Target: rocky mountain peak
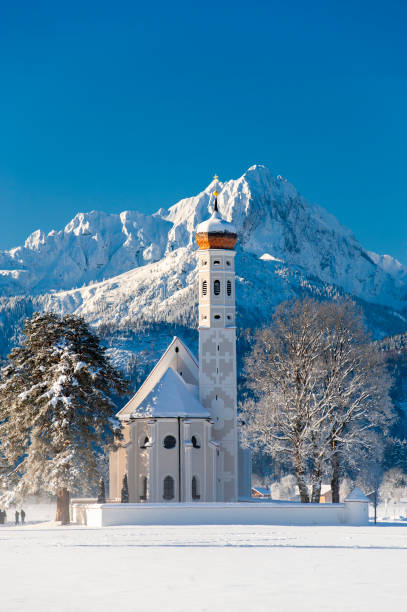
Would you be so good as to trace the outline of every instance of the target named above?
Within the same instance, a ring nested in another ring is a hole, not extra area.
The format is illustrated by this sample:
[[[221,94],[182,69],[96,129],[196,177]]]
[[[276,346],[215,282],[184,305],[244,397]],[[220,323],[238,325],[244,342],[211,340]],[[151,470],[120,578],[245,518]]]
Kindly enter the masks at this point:
[[[322,208],[309,204],[291,183],[280,176],[274,177],[269,169],[262,164],[252,165],[240,178],[218,183],[218,207],[223,218],[233,223],[237,229],[239,250],[262,262],[278,262],[326,284],[334,285],[359,298],[400,309],[405,306],[406,274],[401,264],[389,256],[380,256],[366,251],[357,241],[353,234]],[[67,290],[111,278],[152,263],[158,263],[179,249],[186,249],[185,253],[192,253],[196,248],[194,237],[196,226],[209,217],[212,211],[214,180],[200,194],[183,199],[166,210],[162,209],[151,215],[129,210],[114,215],[94,210],[86,213],[79,213],[60,231],[52,231],[47,235],[39,230],[30,235],[22,247],[0,252],[0,288],[3,295],[42,294],[52,291]]]

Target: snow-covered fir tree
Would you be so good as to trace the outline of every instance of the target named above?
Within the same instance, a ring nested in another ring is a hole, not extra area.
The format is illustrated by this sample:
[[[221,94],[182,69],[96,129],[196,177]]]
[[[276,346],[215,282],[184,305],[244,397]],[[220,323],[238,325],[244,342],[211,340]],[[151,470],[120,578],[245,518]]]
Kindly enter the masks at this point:
[[[123,395],[127,389],[127,384],[119,372],[111,365],[99,340],[81,317],[66,315],[61,317],[51,313],[37,314],[26,321],[24,331],[25,337],[20,347],[14,348],[1,372],[0,393],[0,450],[4,467],[2,478],[6,501],[18,500],[29,494],[48,493],[57,495],[57,520],[69,523],[69,494],[75,490],[88,491],[100,479],[99,464],[104,452],[115,445],[115,440],[121,437],[119,424],[114,417],[117,408],[111,395]]]

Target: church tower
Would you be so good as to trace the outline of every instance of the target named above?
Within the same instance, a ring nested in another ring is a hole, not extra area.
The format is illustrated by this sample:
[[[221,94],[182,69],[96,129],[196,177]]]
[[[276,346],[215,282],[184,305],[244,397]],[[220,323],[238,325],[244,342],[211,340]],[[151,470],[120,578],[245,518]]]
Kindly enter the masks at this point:
[[[213,437],[218,446],[216,497],[217,501],[236,501],[238,496],[238,450],[237,427],[236,332],[234,250],[238,235],[234,226],[222,218],[218,210],[216,185],[218,178],[215,174],[214,208],[212,217],[197,226],[196,237],[199,248],[198,256],[199,266],[199,384],[200,402],[209,412],[213,420]]]

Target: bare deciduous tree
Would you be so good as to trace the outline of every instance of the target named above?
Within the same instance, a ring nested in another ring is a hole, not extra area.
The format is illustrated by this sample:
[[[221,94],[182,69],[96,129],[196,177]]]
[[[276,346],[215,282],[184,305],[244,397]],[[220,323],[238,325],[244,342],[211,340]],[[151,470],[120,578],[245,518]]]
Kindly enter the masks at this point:
[[[370,340],[364,326],[361,313],[352,302],[346,301],[321,304],[319,321],[323,332],[321,350],[321,369],[323,392],[325,403],[321,419],[313,429],[317,444],[316,453],[314,457],[314,471],[319,462],[329,459],[331,466],[331,478],[332,502],[339,503],[339,479],[341,458],[352,461],[352,456],[357,455],[361,446],[365,451],[373,450],[379,442],[374,432],[379,429],[382,431],[387,428],[392,419],[391,403],[388,394],[391,381],[381,354]],[[317,489],[313,495],[315,501],[319,501],[319,493]]]
[[[388,395],[390,380],[379,354],[366,332],[360,314],[352,302],[319,303],[312,300],[297,301],[281,304],[275,313],[271,326],[258,332],[253,350],[246,360],[246,375],[256,398],[246,403],[244,410],[248,435],[252,443],[274,455],[282,453],[290,458],[294,468],[302,502],[319,502],[322,478],[329,466],[332,474],[332,488],[334,501],[339,501],[339,470],[341,457],[352,454],[358,446],[368,447],[372,438],[370,432],[375,428],[384,427],[391,421],[391,410]],[[312,490],[310,499],[306,479],[309,470],[312,475]]]

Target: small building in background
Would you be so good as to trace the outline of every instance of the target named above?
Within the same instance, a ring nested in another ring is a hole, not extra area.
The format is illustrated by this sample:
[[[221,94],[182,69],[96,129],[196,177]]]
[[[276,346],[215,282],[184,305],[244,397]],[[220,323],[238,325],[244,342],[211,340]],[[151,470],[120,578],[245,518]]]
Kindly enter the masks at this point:
[[[259,498],[271,498],[271,492],[269,488],[258,486],[254,487],[252,487],[251,490],[252,497]]]
[[[320,503],[332,503],[332,491],[330,485],[324,485],[324,483],[321,487],[321,490]]]
[[[320,503],[332,503],[332,492],[331,488],[329,484],[322,484],[321,486]],[[293,501],[299,502],[301,500],[299,490],[297,485],[295,488],[295,495],[288,500]],[[311,497],[312,491],[312,486],[308,484],[307,488],[309,496]]]

